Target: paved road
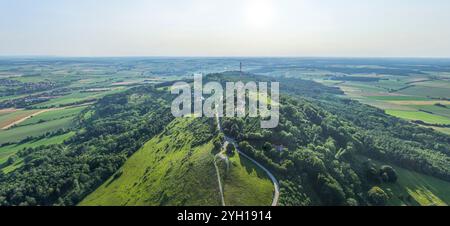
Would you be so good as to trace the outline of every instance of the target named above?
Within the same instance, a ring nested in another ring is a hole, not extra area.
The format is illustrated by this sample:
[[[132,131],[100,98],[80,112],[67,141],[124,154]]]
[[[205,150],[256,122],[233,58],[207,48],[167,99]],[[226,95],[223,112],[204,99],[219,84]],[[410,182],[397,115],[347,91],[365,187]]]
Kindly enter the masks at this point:
[[[279,185],[277,180],[273,174],[261,164],[249,156],[239,150],[235,140],[225,135],[224,138],[225,138],[224,147],[226,147],[226,144],[231,143],[235,148],[238,153],[251,161],[259,167],[264,171],[266,172],[266,173],[272,181],[274,186],[274,195],[272,203],[272,206],[277,206],[279,198]],[[223,131],[220,125],[220,121],[219,116],[217,111],[216,112],[216,118],[217,126],[219,131]],[[223,194],[220,179],[220,175],[218,174],[219,182],[222,198],[223,199]],[[217,166],[216,165],[216,169],[218,173],[218,170]],[[223,200],[223,206],[224,205],[225,205]],[[217,105],[216,108],[217,109]]]

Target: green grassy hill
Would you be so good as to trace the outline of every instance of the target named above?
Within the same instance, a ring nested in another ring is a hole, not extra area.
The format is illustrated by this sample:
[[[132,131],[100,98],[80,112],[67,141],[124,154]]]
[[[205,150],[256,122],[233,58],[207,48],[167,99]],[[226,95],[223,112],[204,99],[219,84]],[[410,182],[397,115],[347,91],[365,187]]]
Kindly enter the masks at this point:
[[[147,142],[143,147],[127,160],[123,167],[118,172],[95,191],[83,200],[79,205],[220,205],[219,191],[215,169],[213,163],[213,146],[211,141],[194,147],[193,143],[196,139],[196,134],[203,129],[207,130],[208,125],[190,118],[177,119],[168,126],[164,132]],[[199,128],[200,124],[204,128]]]
[[[271,181],[263,170],[247,159],[237,153],[229,157],[229,165],[228,172],[225,168],[225,172],[221,174],[223,177],[224,194],[225,204],[228,206],[245,206],[249,205],[254,206],[270,206],[272,202],[274,187]]]

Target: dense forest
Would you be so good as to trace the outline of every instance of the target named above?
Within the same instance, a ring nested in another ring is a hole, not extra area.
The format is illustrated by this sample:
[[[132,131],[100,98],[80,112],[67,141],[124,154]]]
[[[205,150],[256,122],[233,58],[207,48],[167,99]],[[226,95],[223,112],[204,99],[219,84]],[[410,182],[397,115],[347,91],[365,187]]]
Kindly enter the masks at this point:
[[[224,132],[240,141],[239,146],[245,152],[262,162],[279,175],[282,191],[281,202],[285,205],[385,205],[388,198],[387,192],[377,186],[383,183],[395,183],[398,177],[392,167],[387,165],[377,168],[369,161],[362,161],[357,157],[362,155],[386,162],[399,165],[412,170],[450,181],[450,136],[417,126],[397,118],[387,115],[381,110],[336,96],[339,91],[309,81],[287,78],[277,78],[281,85],[280,89],[284,94],[281,99],[280,118],[280,125],[272,130],[260,130],[259,120],[254,118],[225,118],[223,124]],[[238,76],[229,75],[225,77],[218,75],[209,78],[216,81],[239,80]],[[270,81],[274,78],[265,78],[260,76],[259,79]]]

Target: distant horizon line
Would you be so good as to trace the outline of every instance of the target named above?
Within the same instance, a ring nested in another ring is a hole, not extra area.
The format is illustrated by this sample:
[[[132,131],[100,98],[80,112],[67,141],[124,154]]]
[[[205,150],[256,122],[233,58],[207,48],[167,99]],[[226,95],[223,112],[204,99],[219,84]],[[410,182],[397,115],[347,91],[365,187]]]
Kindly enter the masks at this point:
[[[73,55],[0,55],[0,58],[281,58],[289,58],[293,59],[297,58],[310,59],[439,59],[450,60],[450,56],[443,57],[439,56],[284,56],[280,55],[268,56],[254,56],[250,55],[244,56],[224,56],[216,55],[218,56],[186,55],[97,55],[93,56]]]

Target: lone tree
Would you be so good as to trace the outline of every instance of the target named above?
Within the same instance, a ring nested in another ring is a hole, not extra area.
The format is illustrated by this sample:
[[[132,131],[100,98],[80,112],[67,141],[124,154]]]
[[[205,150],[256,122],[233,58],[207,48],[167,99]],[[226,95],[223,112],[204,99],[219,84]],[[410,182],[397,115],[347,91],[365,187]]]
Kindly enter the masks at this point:
[[[381,206],[385,205],[389,197],[385,192],[384,190],[379,187],[375,186],[373,188],[368,191],[368,196],[370,203],[377,206]]]
[[[222,148],[222,144],[224,140],[224,135],[221,133],[213,140],[214,150],[218,151]]]
[[[227,155],[231,156],[234,155],[235,149],[234,145],[229,143],[228,142],[226,149],[226,151]]]

